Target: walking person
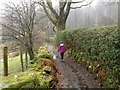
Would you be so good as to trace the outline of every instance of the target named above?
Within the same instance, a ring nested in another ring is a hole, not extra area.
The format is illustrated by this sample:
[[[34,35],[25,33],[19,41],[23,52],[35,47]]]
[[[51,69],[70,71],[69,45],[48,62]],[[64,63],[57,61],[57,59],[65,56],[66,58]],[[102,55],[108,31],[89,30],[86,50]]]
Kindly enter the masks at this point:
[[[60,56],[62,63],[64,60],[64,54],[66,50],[66,48],[64,44],[65,43],[61,43],[58,48],[58,52],[60,52]]]

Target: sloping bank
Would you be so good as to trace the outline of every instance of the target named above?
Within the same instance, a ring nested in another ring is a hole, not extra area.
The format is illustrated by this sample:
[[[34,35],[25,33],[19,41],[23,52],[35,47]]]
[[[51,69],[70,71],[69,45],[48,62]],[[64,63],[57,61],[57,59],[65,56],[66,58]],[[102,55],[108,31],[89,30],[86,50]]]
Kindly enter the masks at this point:
[[[56,74],[57,76],[57,70],[54,64],[53,65],[52,57],[49,52],[48,53],[47,47],[40,47],[40,48],[37,53],[33,61],[34,61],[34,64],[31,64],[28,69],[27,71],[18,73],[19,74],[14,75],[10,75],[6,77],[4,77],[2,78],[2,82],[7,83],[5,84],[9,85],[1,89],[4,90],[8,89],[13,88],[19,89],[24,88],[44,88],[42,89],[49,88],[55,88],[57,81]]]
[[[103,86],[109,88],[114,88],[118,87],[119,84],[120,86],[120,68],[119,51],[120,51],[119,44],[119,39],[120,37],[118,33],[118,28],[115,24],[114,26],[106,26],[98,28],[86,28],[74,30],[66,30],[57,33],[56,42],[57,46],[62,40],[65,43],[68,49],[68,55],[72,57],[78,62],[86,67],[90,72],[95,74],[96,75],[96,79],[100,79]]]

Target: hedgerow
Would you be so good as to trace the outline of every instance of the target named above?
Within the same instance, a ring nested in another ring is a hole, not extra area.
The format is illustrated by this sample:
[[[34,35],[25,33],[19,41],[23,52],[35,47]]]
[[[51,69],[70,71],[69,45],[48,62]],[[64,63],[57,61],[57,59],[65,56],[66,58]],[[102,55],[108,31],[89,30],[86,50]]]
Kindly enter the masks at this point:
[[[101,81],[105,88],[106,87],[117,87],[118,83],[119,85],[119,81],[118,77],[120,77],[120,60],[118,60],[119,52],[118,54],[119,48],[116,48],[116,45],[118,45],[118,39],[116,39],[118,34],[118,26],[114,25],[112,26],[106,26],[98,28],[86,28],[74,30],[66,30],[57,33],[56,42],[57,46],[62,40],[64,42],[68,49],[69,56],[75,57],[74,58],[75,60],[82,64],[86,66],[88,70],[92,73],[96,73],[96,76],[101,79]]]

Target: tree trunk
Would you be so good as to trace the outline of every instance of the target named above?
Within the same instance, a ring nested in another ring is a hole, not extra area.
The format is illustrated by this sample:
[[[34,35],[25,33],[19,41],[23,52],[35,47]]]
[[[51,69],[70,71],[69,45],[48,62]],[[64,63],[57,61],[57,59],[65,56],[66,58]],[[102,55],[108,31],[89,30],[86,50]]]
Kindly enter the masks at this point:
[[[33,60],[34,56],[33,48],[31,44],[27,44],[29,43],[27,41],[25,45],[26,49],[26,53],[27,51],[26,58],[26,63],[27,61],[27,55],[28,54],[30,58],[30,62]]]
[[[25,51],[25,55],[26,65],[26,70],[28,67],[28,60],[27,51]]]
[[[24,71],[24,69],[23,58],[22,48],[20,46],[20,58],[22,70],[23,73]]]
[[[33,42],[32,33],[32,29],[29,33],[29,44],[28,49],[28,53],[30,57],[30,60],[33,60],[34,56],[33,47]]]
[[[66,26],[66,22],[62,21],[63,22],[58,23],[58,25],[56,25],[57,30],[60,31],[65,30]]]
[[[33,60],[34,56],[33,48],[30,46],[28,46],[27,49],[30,59],[31,60]]]

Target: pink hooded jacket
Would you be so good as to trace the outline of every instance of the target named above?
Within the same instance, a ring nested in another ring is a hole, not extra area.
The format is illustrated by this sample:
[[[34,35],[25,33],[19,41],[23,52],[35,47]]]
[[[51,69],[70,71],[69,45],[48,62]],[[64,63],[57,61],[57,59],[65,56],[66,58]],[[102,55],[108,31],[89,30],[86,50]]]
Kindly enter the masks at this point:
[[[66,48],[64,44],[62,42],[59,46],[58,50],[60,53],[64,53],[66,50]]]

